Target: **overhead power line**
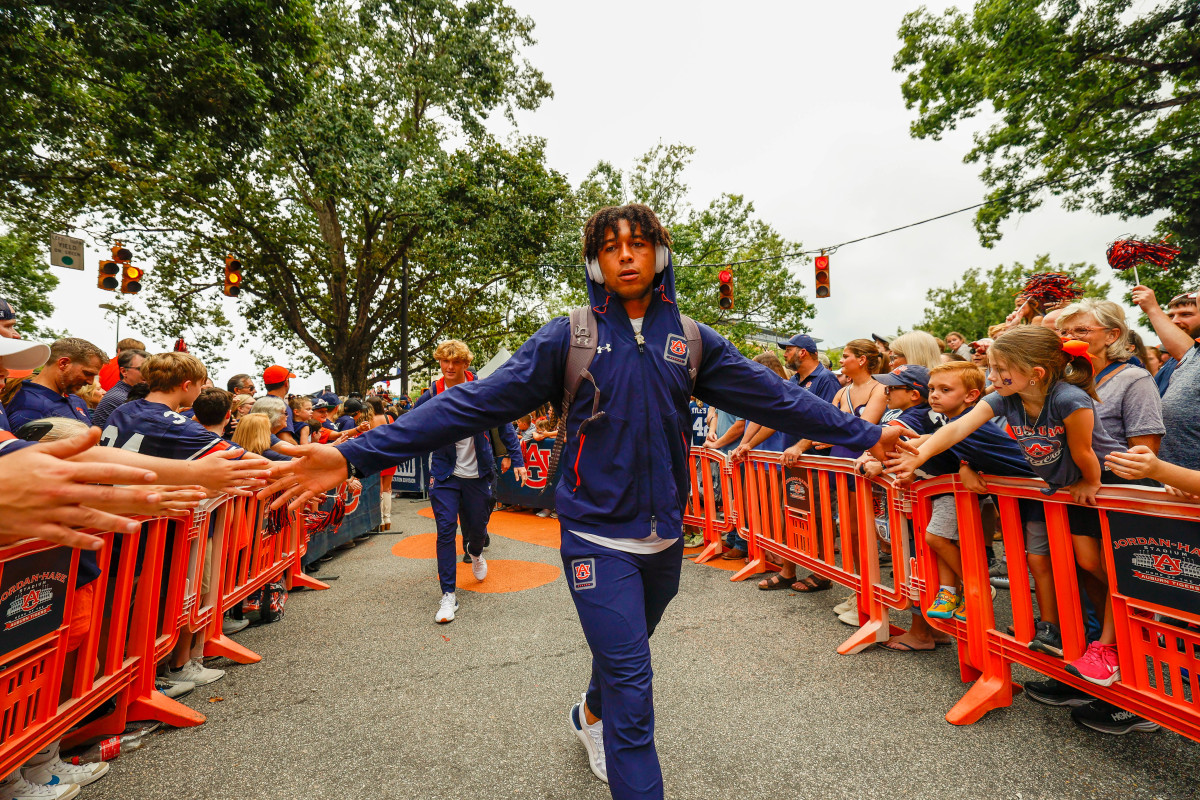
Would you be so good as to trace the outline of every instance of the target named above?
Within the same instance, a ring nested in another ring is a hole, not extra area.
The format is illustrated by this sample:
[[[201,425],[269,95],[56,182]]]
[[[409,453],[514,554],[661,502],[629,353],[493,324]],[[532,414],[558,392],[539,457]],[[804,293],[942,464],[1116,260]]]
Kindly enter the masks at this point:
[[[1036,182],[1024,188],[1003,195],[907,224],[834,244],[776,255],[747,259],[706,263],[693,263],[676,265],[675,269],[721,267],[771,262],[785,262],[807,255],[832,254],[842,247],[877,238],[937,221],[1049,187],[1064,183],[1078,177],[1105,171],[1110,167],[1186,140],[1200,137],[1200,133],[1191,133],[1135,152],[1121,158],[1113,159],[1094,168],[1073,172],[1055,179]],[[530,266],[536,268],[583,268],[578,264],[535,264]]]

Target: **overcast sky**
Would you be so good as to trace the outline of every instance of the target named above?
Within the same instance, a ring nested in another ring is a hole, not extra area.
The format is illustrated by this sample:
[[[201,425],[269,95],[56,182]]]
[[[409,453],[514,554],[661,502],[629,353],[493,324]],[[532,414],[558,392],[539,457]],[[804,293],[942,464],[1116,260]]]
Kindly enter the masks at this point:
[[[697,149],[687,178],[697,207],[724,192],[745,194],[763,220],[807,248],[842,242],[979,202],[985,193],[977,165],[962,163],[973,130],[960,130],[940,141],[911,139],[908,128],[915,114],[905,109],[900,90],[902,75],[891,70],[901,17],[917,3],[881,0],[846,3],[810,3],[623,0],[583,4],[549,0],[509,0],[514,7],[535,20],[537,44],[527,55],[552,84],[555,96],[536,111],[518,115],[518,130],[548,139],[548,162],[577,184],[600,159],[625,168],[657,141],[686,143]],[[831,346],[874,331],[891,332],[920,320],[927,288],[950,284],[964,268],[1020,261],[1028,266],[1038,254],[1049,253],[1054,261],[1104,263],[1106,244],[1124,232],[1149,232],[1150,225],[1082,212],[1066,213],[1052,197],[1041,210],[1006,223],[1002,241],[991,250],[981,247],[969,213],[842,249],[832,259],[832,297],[817,301],[813,332]],[[64,281],[53,297],[58,310],[50,323],[112,349],[115,333],[96,306],[113,297],[93,286],[98,247],[91,243],[85,273],[58,270]],[[254,367],[248,347],[230,346],[229,364],[219,377]],[[329,379],[315,374],[293,382],[299,390],[317,389]],[[807,292],[812,292],[812,267],[799,267]]]

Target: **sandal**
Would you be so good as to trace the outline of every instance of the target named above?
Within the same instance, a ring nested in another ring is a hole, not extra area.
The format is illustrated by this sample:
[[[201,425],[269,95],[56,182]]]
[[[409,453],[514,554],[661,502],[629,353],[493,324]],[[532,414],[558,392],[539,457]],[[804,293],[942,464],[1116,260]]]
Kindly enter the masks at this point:
[[[791,583],[796,578],[784,578],[779,573],[775,573],[770,577],[761,581],[757,585],[759,590],[767,591],[791,588]]]
[[[795,591],[805,593],[824,591],[832,588],[833,583],[828,579],[823,578],[814,574],[810,574],[794,583],[791,588]]]

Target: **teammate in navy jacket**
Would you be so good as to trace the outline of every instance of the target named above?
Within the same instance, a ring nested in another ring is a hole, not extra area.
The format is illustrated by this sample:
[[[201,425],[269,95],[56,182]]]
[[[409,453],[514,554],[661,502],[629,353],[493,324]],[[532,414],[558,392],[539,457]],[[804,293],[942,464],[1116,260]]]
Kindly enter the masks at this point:
[[[436,547],[439,577],[442,596],[434,621],[441,623],[452,622],[459,607],[456,595],[457,566],[455,544],[456,532],[461,523],[464,551],[469,558],[475,578],[481,581],[487,576],[487,563],[482,554],[493,500],[491,490],[495,460],[489,432],[481,431],[433,451],[430,461],[430,495],[437,531]],[[449,390],[457,391],[475,381],[475,376],[467,369],[473,356],[466,344],[458,340],[448,340],[439,344],[434,354],[443,374],[417,399],[416,408]],[[518,480],[522,483],[526,476],[521,448],[511,423],[503,422],[498,428]]]
[[[571,724],[588,751],[594,773],[609,781],[613,798],[663,798],[663,784],[654,741],[649,637],[677,589],[682,560],[681,517],[688,495],[689,395],[794,435],[879,453],[899,439],[900,429],[885,430],[849,415],[745,357],[713,329],[700,325],[703,353],[693,393],[689,380],[687,340],[675,301],[669,236],[649,207],[632,205],[602,209],[586,225],[584,245],[589,296],[597,321],[596,352],[589,369],[595,383],[584,381],[566,419],[567,441],[555,499],[562,530],[562,556],[570,590],[593,656],[592,682],[583,702],[572,709]],[[292,474],[275,483],[296,505],[346,479],[350,465],[369,474],[502,422],[516,419],[543,402],[558,402],[563,394],[565,365],[572,335],[567,317],[551,320],[493,374],[431,399],[394,422],[333,449],[311,444]],[[602,414],[593,417],[593,398],[598,390]]]

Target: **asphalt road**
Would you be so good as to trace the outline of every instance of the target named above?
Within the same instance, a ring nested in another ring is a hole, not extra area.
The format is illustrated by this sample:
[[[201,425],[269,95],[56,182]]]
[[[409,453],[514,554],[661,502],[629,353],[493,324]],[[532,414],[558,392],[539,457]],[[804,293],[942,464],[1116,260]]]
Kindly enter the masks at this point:
[[[264,656],[260,664],[211,663],[229,669],[227,677],[184,698],[209,718],[200,728],[156,732],[143,748],[114,760],[109,775],[83,792],[86,798],[324,799],[608,798],[608,791],[589,772],[584,752],[568,727],[567,712],[586,685],[590,658],[563,579],[525,591],[489,594],[460,591],[460,617],[445,627],[432,623],[439,596],[433,561],[394,556],[390,548],[407,535],[433,531],[433,523],[416,513],[423,504],[396,500],[393,526],[406,533],[378,535],[324,565],[318,576],[339,575],[329,591],[293,593],[283,621],[237,634],[238,640]],[[903,655],[877,650],[841,657],[835,647],[851,632],[829,612],[838,594],[759,593],[751,583],[731,584],[728,572],[685,562],[681,588],[653,639],[658,744],[668,798],[691,800],[737,797],[760,798],[1195,798],[1200,796],[1200,745],[1168,732],[1109,737],[1074,726],[1065,710],[1045,708],[1023,698],[967,728],[948,725],[942,715],[963,693],[953,649]],[[487,557],[561,564],[549,547],[494,536]]]

